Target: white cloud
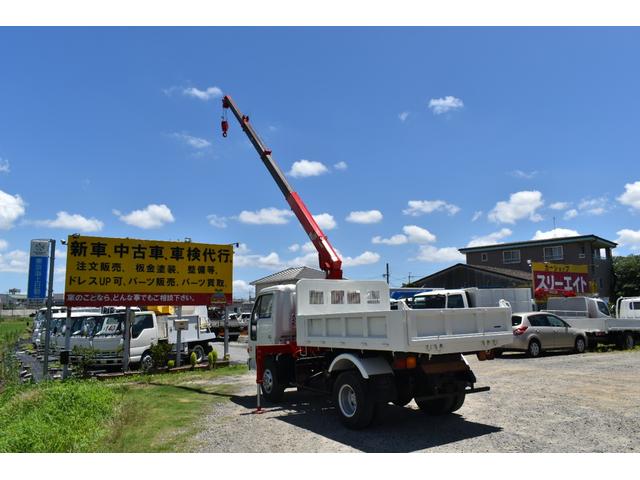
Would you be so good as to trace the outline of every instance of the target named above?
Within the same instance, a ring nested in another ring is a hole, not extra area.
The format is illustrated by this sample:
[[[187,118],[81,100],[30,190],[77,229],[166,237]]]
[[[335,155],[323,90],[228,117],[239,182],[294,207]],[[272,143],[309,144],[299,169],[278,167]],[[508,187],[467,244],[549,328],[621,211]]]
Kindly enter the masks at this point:
[[[398,234],[394,235],[389,238],[383,238],[379,236],[372,237],[372,243],[377,244],[384,244],[394,246],[410,243],[420,244],[436,242],[436,236],[430,232],[428,230],[415,225],[408,225],[403,227],[403,234]]]
[[[313,215],[314,219],[318,225],[322,230],[331,230],[336,228],[337,224],[333,216],[327,213],[322,213],[317,215]]]
[[[640,251],[640,230],[622,229],[617,232],[618,238],[614,241],[623,247],[629,247],[632,251],[636,252]]]
[[[343,267],[355,267],[357,266],[373,264],[378,262],[380,258],[380,255],[374,252],[366,251],[356,257],[342,257],[342,263]]]
[[[300,245],[296,243],[294,243],[288,247],[288,250],[292,252],[296,252],[300,250]]]
[[[43,220],[34,222],[36,225],[51,228],[59,228],[83,232],[96,232],[102,230],[104,223],[96,218],[87,218],[79,214],[71,214],[65,211],[59,211],[55,220]]]
[[[270,207],[268,208],[263,208],[255,212],[243,210],[238,216],[238,220],[243,223],[260,225],[267,224],[275,225],[288,223],[290,217],[294,215],[290,210],[284,210]]]
[[[14,250],[6,253],[0,253],[0,272],[28,273],[28,262],[29,256],[26,251],[18,250]]]
[[[248,298],[254,295],[254,287],[247,282],[243,280],[233,280],[233,296],[236,298]]]
[[[26,204],[19,195],[12,195],[0,190],[0,229],[10,229],[13,227],[13,223],[20,217],[24,215]]]
[[[410,112],[408,111],[402,111],[398,116],[399,120],[404,123],[410,114]]]
[[[551,204],[548,207],[554,210],[564,210],[568,208],[571,204],[568,202],[555,202]]]
[[[474,212],[472,219],[472,222],[474,222],[476,221],[482,216],[483,212],[482,210],[477,210],[479,211]]]
[[[544,231],[537,230],[532,240],[538,240],[558,238],[576,236],[581,235],[577,231],[569,229],[561,228],[556,228],[549,231],[542,232]]]
[[[395,246],[404,244],[408,243],[408,239],[406,235],[402,234],[396,234],[388,238],[383,238],[380,236],[376,236],[372,238],[372,243],[377,244],[383,244]]]
[[[173,133],[172,137],[176,138],[193,148],[201,150],[210,147],[211,143],[207,140],[202,138],[193,136],[183,133]]]
[[[311,161],[303,159],[293,163],[291,170],[287,173],[291,176],[296,178],[299,177],[303,177],[318,176],[328,172],[328,168],[322,163],[317,161]]]
[[[317,252],[317,251],[314,245],[311,241],[308,241],[301,246],[302,251],[305,252]]]
[[[130,225],[145,229],[158,228],[168,223],[174,222],[175,220],[170,209],[164,204],[149,204],[146,208],[139,210],[135,210],[127,214],[122,214],[117,210],[112,211],[123,222]]]
[[[501,230],[482,236],[476,236],[468,243],[467,247],[474,247],[490,245],[498,243],[502,239],[512,235],[512,231],[507,228],[502,228]]]
[[[608,209],[608,199],[605,197],[597,197],[599,198],[584,199],[579,203],[578,208],[582,211],[590,215],[594,215],[596,216],[604,214]]]
[[[415,260],[432,263],[459,262],[465,262],[465,256],[459,252],[457,248],[453,247],[448,247],[438,248],[431,245],[423,245],[419,247],[419,252]]]
[[[187,87],[182,89],[182,94],[189,97],[196,98],[200,100],[207,101],[213,99],[218,98],[222,96],[222,90],[216,86],[212,86],[205,89],[201,90],[195,87]]]
[[[428,106],[433,112],[436,115],[438,115],[463,108],[464,105],[462,100],[453,96],[447,96],[443,98],[430,99]]]
[[[569,220],[574,218],[578,215],[578,211],[575,209],[571,209],[566,211],[563,218],[566,220]]]
[[[348,164],[346,162],[342,161],[339,162],[333,165],[336,170],[340,170],[342,171],[347,169],[348,168]]]
[[[7,249],[9,245],[9,244],[6,240],[2,239],[0,239],[0,251],[3,251]]]
[[[407,237],[409,243],[415,243],[419,244],[426,243],[431,243],[436,241],[436,236],[426,229],[420,227],[415,225],[408,225],[403,227],[403,232]]]
[[[226,228],[227,226],[227,218],[222,216],[219,216],[215,214],[211,214],[206,217],[209,223],[209,224],[215,227],[220,228]]]
[[[409,208],[402,211],[406,215],[417,216],[431,213],[435,211],[445,211],[450,215],[454,215],[461,209],[457,206],[446,202],[442,200],[410,200],[408,203]]]
[[[621,204],[629,206],[636,210],[640,211],[640,180],[633,183],[625,184],[625,192],[616,198]]]
[[[538,171],[532,171],[528,172],[520,170],[515,170],[509,173],[514,177],[524,179],[531,179],[538,175]]]
[[[271,252],[266,255],[251,254],[245,255],[236,251],[234,255],[234,267],[252,267],[276,270],[282,267],[282,263],[277,253]]]
[[[8,173],[10,172],[10,168],[9,161],[0,157],[0,172]]]
[[[535,211],[544,204],[541,192],[537,191],[520,191],[510,195],[509,201],[499,201],[494,208],[488,215],[490,221],[497,223],[506,223],[513,224],[517,221],[528,217],[532,222],[542,221],[542,217]]]
[[[234,254],[244,254],[249,253],[250,250],[249,249],[246,243],[239,243],[237,247],[235,247],[234,252]]]
[[[346,217],[346,221],[354,223],[365,224],[371,224],[380,222],[383,218],[382,213],[378,210],[370,210],[368,211],[353,211]]]

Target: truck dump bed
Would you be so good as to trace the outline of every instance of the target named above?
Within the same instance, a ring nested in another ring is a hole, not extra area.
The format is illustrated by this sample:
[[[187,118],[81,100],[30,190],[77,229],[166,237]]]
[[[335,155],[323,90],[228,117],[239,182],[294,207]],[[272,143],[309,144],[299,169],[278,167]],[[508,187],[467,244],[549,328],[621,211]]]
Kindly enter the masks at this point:
[[[370,350],[440,354],[474,352],[492,349],[510,343],[513,338],[510,309],[501,307],[430,310],[390,310],[388,286],[384,282],[374,281],[305,280],[298,281],[296,288],[296,338],[299,346],[345,349]]]

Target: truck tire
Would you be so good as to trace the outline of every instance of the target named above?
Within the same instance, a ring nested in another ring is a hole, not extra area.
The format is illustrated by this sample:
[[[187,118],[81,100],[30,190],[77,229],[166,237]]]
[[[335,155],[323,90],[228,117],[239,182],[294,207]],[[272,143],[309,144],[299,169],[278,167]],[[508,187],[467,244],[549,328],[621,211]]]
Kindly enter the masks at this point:
[[[361,429],[367,427],[371,422],[374,416],[375,410],[375,403],[369,394],[366,381],[355,371],[347,371],[340,374],[335,381],[333,389],[333,401],[339,416],[340,420],[347,428],[354,429]]]
[[[200,364],[201,363],[203,362],[206,356],[205,349],[201,344],[197,344],[192,347],[190,354],[191,353],[195,353],[196,357],[196,363]]]
[[[154,367],[154,363],[153,358],[148,350],[142,354],[140,361],[140,369],[145,372],[149,371]]]
[[[276,361],[272,357],[265,359],[265,362],[262,380],[261,389],[263,396],[270,402],[276,403],[281,401],[284,395],[284,386],[281,382],[278,372],[278,366]]]
[[[580,336],[576,338],[575,345],[575,352],[579,354],[581,354],[585,352],[586,348],[586,342],[584,338]]]
[[[527,350],[527,355],[532,358],[535,358],[540,356],[542,350],[541,347],[540,342],[534,339],[529,342],[529,344]]]
[[[397,395],[395,400],[392,401],[393,404],[400,407],[403,407],[410,403],[413,397],[413,387],[410,375],[405,375],[395,374],[395,383]]]
[[[431,399],[415,400],[418,406],[426,415],[435,416],[444,415],[457,410],[461,407],[465,399],[465,395],[457,385],[452,383],[442,385],[441,393],[450,393],[455,395]]]

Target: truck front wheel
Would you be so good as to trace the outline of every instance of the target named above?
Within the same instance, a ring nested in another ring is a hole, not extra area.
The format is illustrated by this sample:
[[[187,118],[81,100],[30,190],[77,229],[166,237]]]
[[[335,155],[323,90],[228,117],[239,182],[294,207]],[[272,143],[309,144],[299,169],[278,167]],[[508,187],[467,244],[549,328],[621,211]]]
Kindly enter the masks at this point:
[[[205,350],[203,346],[199,344],[195,345],[191,350],[192,353],[195,353],[196,357],[196,363],[200,363],[204,361],[205,356]]]
[[[356,372],[348,371],[340,374],[336,380],[333,389],[333,401],[339,415],[341,422],[347,427],[353,429],[359,429],[367,427],[372,421],[375,411],[375,403],[368,393],[366,381]]]
[[[276,403],[281,401],[284,395],[284,385],[281,384],[281,379],[279,378],[277,364],[273,358],[267,358],[265,361],[264,371],[263,372],[261,389],[264,397],[271,402]]]

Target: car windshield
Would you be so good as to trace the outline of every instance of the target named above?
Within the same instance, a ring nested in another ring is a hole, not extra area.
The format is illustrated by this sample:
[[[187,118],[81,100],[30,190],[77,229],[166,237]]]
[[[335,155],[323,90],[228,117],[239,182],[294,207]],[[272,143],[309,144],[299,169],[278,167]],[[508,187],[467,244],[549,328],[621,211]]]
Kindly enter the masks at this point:
[[[426,295],[424,296],[418,296],[413,298],[412,308],[417,309],[445,309],[446,295]]]
[[[111,315],[107,315],[98,319],[94,328],[94,336],[117,335],[122,334],[123,328],[122,328],[124,320],[124,314],[113,314]]]
[[[517,315],[512,315],[511,320],[512,322],[512,326],[519,326],[522,322],[522,317]]]

